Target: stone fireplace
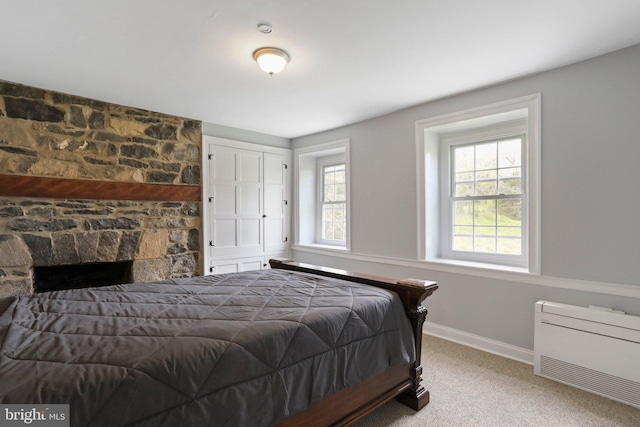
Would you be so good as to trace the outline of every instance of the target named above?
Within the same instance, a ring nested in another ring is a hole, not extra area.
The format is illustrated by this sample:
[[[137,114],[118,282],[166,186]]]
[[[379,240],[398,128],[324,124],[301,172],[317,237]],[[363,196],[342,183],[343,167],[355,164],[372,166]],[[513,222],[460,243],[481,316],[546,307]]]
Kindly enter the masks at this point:
[[[200,122],[0,81],[0,296],[33,293],[35,276],[54,274],[46,267],[63,266],[95,266],[94,271],[106,263],[130,262],[129,277],[131,282],[138,282],[201,275],[200,239],[202,227],[200,198],[201,132]],[[69,273],[67,281],[82,273]]]

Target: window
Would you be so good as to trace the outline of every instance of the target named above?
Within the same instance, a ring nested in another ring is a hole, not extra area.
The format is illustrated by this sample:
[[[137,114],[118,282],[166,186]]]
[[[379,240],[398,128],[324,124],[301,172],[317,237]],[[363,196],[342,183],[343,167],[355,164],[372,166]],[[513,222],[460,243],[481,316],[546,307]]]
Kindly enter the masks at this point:
[[[523,160],[523,149],[525,145],[525,133],[511,136],[471,142],[465,141],[459,142],[460,137],[449,139],[443,137],[445,158],[442,160],[447,182],[443,182],[442,219],[442,252],[444,257],[480,261],[493,261],[513,265],[526,265],[526,215],[522,215],[526,202],[523,183],[525,164]],[[511,125],[517,129],[524,125],[523,121]]]
[[[295,214],[296,244],[318,246],[343,250],[349,248],[349,140],[342,140],[330,143],[295,150],[296,199]]]
[[[319,215],[320,219],[321,229],[319,235],[320,243],[345,245],[346,236],[346,169],[344,163],[325,165],[321,164],[319,168],[321,175],[319,182],[321,183],[321,193],[319,197],[320,201],[319,205],[321,211]]]
[[[420,211],[420,257],[426,261],[479,265],[495,268],[524,268],[531,272],[539,272],[539,147],[539,94],[534,96],[417,122],[420,183],[419,189]]]

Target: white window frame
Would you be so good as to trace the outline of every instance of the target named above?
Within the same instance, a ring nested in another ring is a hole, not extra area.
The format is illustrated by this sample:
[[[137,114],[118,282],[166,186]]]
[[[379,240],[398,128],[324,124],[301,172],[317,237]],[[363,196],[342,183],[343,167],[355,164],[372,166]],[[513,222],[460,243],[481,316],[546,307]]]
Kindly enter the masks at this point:
[[[317,210],[316,214],[318,218],[316,222],[316,243],[335,246],[346,246],[346,217],[345,220],[345,240],[327,239],[323,238],[322,229],[323,231],[323,207],[325,203],[324,198],[324,168],[330,166],[341,165],[345,165],[345,177],[346,175],[346,170],[345,155],[340,155],[336,156],[332,156],[322,157],[317,159],[317,184],[318,189],[317,198]],[[344,198],[345,209],[346,211],[346,197]]]
[[[541,208],[540,204],[541,174],[541,94],[535,94],[524,97],[416,121],[416,141],[418,208],[418,255],[420,260],[437,263],[502,270],[510,270],[540,275],[540,228]],[[449,227],[449,215],[445,209],[443,213],[444,193],[449,191],[450,181],[442,166],[447,164],[442,160],[448,158],[446,140],[442,135],[462,135],[477,140],[487,137],[492,138],[501,127],[507,128],[512,124],[525,118],[525,133],[526,137],[523,168],[525,172],[523,178],[524,196],[523,213],[523,236],[526,240],[525,254],[521,262],[513,262],[513,258],[505,259],[499,255],[460,257],[446,251],[447,244],[443,242],[443,227]]]
[[[528,239],[527,226],[528,216],[526,188],[523,184],[522,194],[518,197],[522,202],[522,216],[521,220],[522,234],[522,255],[506,255],[475,252],[465,252],[453,250],[452,222],[453,215],[452,208],[452,189],[453,181],[451,152],[454,147],[464,145],[474,145],[513,138],[523,138],[521,155],[522,179],[524,184],[527,176],[526,163],[527,131],[525,118],[513,121],[465,131],[442,134],[439,139],[442,145],[440,162],[441,170],[440,182],[441,188],[441,198],[440,202],[441,214],[440,241],[442,258],[520,267],[526,267],[528,262]],[[496,199],[500,199],[499,195]]]
[[[350,251],[350,205],[350,160],[349,151],[350,139],[345,139],[323,144],[315,145],[294,150],[294,192],[295,196],[294,213],[294,245],[342,251]],[[345,167],[346,189],[346,241],[332,241],[321,239],[321,198],[320,187],[322,182],[319,165],[327,162],[338,163],[344,163]]]

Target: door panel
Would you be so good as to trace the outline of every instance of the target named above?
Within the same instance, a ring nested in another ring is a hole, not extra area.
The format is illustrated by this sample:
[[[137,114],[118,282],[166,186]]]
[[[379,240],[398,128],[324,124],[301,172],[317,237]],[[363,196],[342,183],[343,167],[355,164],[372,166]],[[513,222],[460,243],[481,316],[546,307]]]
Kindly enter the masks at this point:
[[[222,274],[235,273],[239,272],[239,264],[235,261],[228,261],[227,263],[223,262],[217,263],[213,267],[213,273],[216,274]]]
[[[266,218],[264,223],[265,231],[265,251],[276,251],[286,249],[287,244],[285,240],[285,222],[284,218]]]
[[[240,221],[240,239],[239,246],[244,248],[249,247],[256,247],[262,251],[261,226],[261,219],[244,219]]]
[[[213,210],[213,215],[217,217],[222,215],[231,217],[235,216],[237,203],[236,202],[236,189],[235,185],[227,183],[214,185],[213,190],[214,197]]]
[[[264,211],[265,215],[264,232],[265,252],[277,251],[282,251],[288,249],[288,229],[287,214],[288,202],[285,198],[286,170],[285,156],[269,153],[264,153],[265,175],[264,194],[265,192]]]
[[[236,187],[239,201],[237,209],[238,214],[242,217],[261,217],[262,212],[261,187],[260,185],[252,184],[240,184]]]
[[[213,159],[212,178],[214,182],[234,182],[236,177],[236,166],[235,157],[236,155],[235,150],[224,147],[215,147],[212,153],[214,155]]]
[[[263,258],[255,258],[253,259],[249,259],[241,260],[240,265],[240,271],[244,271],[259,270],[263,268]]]
[[[237,223],[236,219],[219,219],[214,221],[214,234],[217,238],[213,241],[215,249],[233,248],[237,246],[237,235],[236,233]]]
[[[273,216],[285,216],[284,188],[279,186],[271,185],[265,185],[264,212],[267,216],[269,218]]]
[[[212,174],[214,181],[211,186],[213,190],[211,202],[213,216],[211,229],[213,246],[211,250],[211,256],[232,256],[261,254],[263,250],[262,237],[262,193],[263,189],[262,178],[262,153],[210,145],[210,154],[212,154]]]
[[[254,152],[243,150],[238,150],[238,174],[236,177],[237,181],[244,183],[249,183],[262,184],[262,153]]]
[[[284,162],[285,160],[283,156],[265,153],[264,157],[265,169],[265,184],[270,185],[285,185],[285,176],[283,172],[284,168]]]
[[[244,258],[223,260],[216,260],[212,266],[213,268],[210,272],[214,274],[224,274],[263,269],[264,261],[263,257],[252,257],[248,258]]]

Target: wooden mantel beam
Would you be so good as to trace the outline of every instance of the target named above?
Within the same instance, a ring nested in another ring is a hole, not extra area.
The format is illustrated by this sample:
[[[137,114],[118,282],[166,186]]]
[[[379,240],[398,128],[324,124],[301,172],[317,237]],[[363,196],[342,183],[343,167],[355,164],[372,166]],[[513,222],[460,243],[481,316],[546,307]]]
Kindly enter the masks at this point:
[[[129,200],[158,201],[201,201],[201,185],[156,184],[89,180],[44,177],[0,174],[0,196],[29,197],[39,197],[63,199]]]

